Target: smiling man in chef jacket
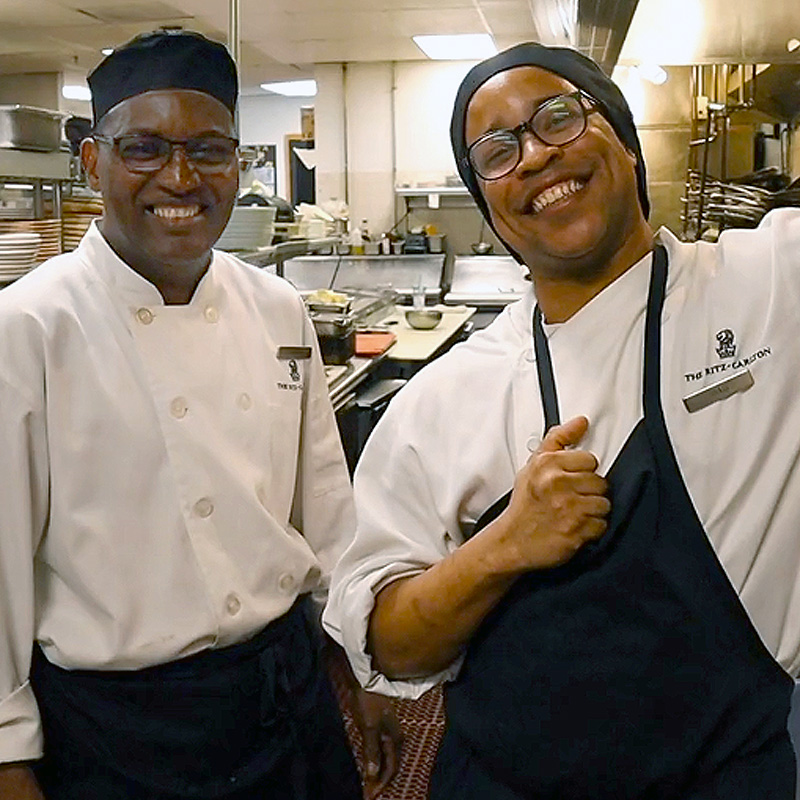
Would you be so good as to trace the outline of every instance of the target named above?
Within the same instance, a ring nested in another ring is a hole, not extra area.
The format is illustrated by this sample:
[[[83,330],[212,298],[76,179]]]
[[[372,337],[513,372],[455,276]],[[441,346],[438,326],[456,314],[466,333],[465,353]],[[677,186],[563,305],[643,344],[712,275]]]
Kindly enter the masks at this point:
[[[355,476],[358,533],[335,570],[325,621],[342,642],[363,685],[386,694],[412,697],[445,680],[447,727],[430,786],[432,800],[645,800],[793,799],[796,763],[786,725],[793,682],[800,666],[800,348],[800,210],[775,209],[756,230],[726,230],[717,244],[680,242],[667,230],[651,230],[644,162],[629,108],[618,89],[596,64],[573,50],[523,43],[482,63],[467,74],[457,95],[450,132],[460,174],[492,228],[531,275],[532,291],[489,326],[418,374],[394,400],[366,447]]]
[[[238,155],[234,116],[238,88],[235,65],[223,46],[190,32],[161,32],[138,37],[109,55],[90,76],[95,128],[80,149],[89,184],[102,193],[106,212],[73,252],[53,259],[0,293],[0,758],[0,796],[5,800],[144,800],[362,797],[361,786],[326,673],[310,593],[325,589],[331,568],[353,532],[350,486],[317,346],[302,300],[288,284],[225,253],[211,251],[229,218],[237,193]],[[385,735],[384,701],[363,697],[372,792],[388,778],[395,755]]]

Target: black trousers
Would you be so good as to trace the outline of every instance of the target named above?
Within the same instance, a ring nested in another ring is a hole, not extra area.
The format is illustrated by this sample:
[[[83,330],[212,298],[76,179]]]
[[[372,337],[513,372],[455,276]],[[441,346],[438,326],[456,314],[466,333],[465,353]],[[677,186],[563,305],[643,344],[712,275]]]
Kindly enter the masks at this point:
[[[30,676],[40,709],[45,739],[45,757],[34,768],[48,800],[360,800],[360,781],[335,698],[321,661],[321,636],[309,619],[303,598],[286,615],[272,623],[250,641],[221,650],[207,651],[173,663],[127,672],[64,670],[49,663],[37,646]]]

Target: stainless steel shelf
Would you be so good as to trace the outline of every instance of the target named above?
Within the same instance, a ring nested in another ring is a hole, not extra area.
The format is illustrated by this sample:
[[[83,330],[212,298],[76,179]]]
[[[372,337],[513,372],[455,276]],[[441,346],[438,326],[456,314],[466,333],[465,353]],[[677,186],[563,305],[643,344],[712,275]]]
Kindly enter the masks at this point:
[[[459,186],[405,187],[396,187],[395,192],[398,196],[409,197],[425,197],[431,195],[456,196],[469,196],[469,191],[463,184]]]
[[[460,208],[475,207],[474,200],[465,186],[401,187],[395,187],[395,195],[404,201],[407,209],[418,208],[436,209],[441,208]]]
[[[70,171],[71,155],[67,152],[40,152],[0,148],[0,175],[7,179],[32,180],[51,180],[55,181],[70,180],[72,176]]]
[[[0,148],[0,182],[12,182],[29,183],[33,189],[33,208],[34,218],[41,219],[44,211],[43,192],[43,184],[48,182],[52,185],[53,205],[53,217],[61,217],[61,183],[73,180],[71,169],[71,154],[65,151],[43,152],[6,148]]]
[[[275,265],[277,274],[283,278],[284,272],[284,262],[288,259],[317,252],[321,250],[334,247],[340,240],[338,236],[316,239],[305,239],[289,240],[250,251],[237,251],[236,255],[251,264],[262,267]]]

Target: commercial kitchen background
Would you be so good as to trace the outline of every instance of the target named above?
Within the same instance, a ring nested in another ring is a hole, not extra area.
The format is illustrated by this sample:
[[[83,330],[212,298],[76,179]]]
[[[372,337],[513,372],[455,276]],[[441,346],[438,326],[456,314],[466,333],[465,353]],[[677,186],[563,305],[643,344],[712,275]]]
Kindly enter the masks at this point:
[[[754,170],[754,139],[761,137],[764,164],[779,167],[794,178],[800,174],[800,147],[789,147],[800,111],[800,6],[793,0],[757,4],[739,0],[619,0],[539,0],[535,3],[500,0],[443,3],[419,0],[398,3],[310,0],[300,3],[203,1],[122,3],[94,0],[78,8],[52,0],[0,0],[0,104],[22,104],[89,116],[88,102],[63,99],[62,86],[84,82],[86,73],[101,57],[100,46],[112,46],[137,32],[163,25],[182,25],[234,43],[243,72],[240,129],[243,144],[276,144],[277,195],[287,197],[287,140],[301,134],[301,108],[314,106],[315,146],[309,157],[316,166],[316,201],[345,200],[355,223],[367,218],[371,232],[388,231],[407,210],[410,225],[433,225],[446,235],[450,253],[466,253],[485,233],[471,199],[457,185],[447,130],[455,88],[471,62],[428,61],[410,40],[411,33],[491,33],[500,48],[524,39],[574,43],[609,67],[617,63],[616,77],[636,112],[648,168],[654,224],[667,224],[679,233],[688,170],[706,159],[707,171],[719,178],[738,176]],[[258,87],[260,80],[313,77],[319,87],[315,98],[289,98],[268,94]],[[668,80],[659,86],[642,77],[646,67],[656,64],[666,69]],[[727,106],[708,125],[708,103]],[[699,139],[713,138],[706,155]],[[752,71],[759,73],[754,93]]]

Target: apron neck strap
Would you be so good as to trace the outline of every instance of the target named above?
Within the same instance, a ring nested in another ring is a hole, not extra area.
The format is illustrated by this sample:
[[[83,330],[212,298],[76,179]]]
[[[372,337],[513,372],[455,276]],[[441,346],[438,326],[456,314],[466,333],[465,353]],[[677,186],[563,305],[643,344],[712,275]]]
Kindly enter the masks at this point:
[[[668,266],[667,251],[663,245],[657,245],[654,250],[651,271],[645,327],[644,368],[643,377],[643,405],[645,418],[661,416],[660,370],[661,364],[661,318],[666,290]]]
[[[657,245],[654,249],[648,298],[645,328],[644,389],[643,403],[646,417],[649,409],[660,415],[661,411],[660,388],[660,323],[666,288],[668,265],[667,252],[663,245]],[[541,309],[538,304],[534,307],[533,320],[533,337],[537,371],[544,412],[545,434],[552,426],[560,424],[560,414],[555,380],[547,337],[544,332]]]
[[[533,335],[538,377],[544,412],[545,434],[552,426],[560,424],[560,415],[555,381],[547,338],[543,329],[542,314],[538,304],[534,308],[533,321]]]

